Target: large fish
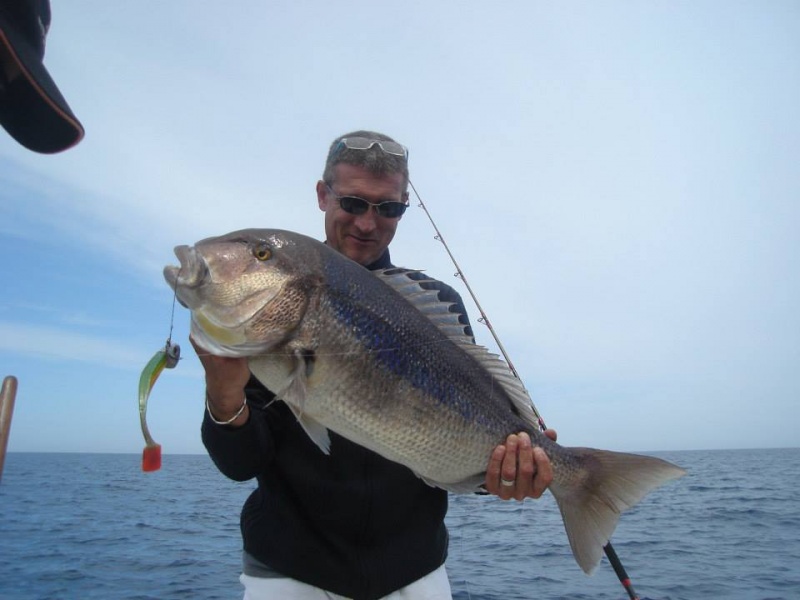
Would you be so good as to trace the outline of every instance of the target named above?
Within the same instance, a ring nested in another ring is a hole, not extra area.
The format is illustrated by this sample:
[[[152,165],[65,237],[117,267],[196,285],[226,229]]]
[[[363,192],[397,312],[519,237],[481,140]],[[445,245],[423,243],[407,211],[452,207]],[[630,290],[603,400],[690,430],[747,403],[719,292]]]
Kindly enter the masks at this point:
[[[685,473],[681,468],[657,458],[584,448],[562,447],[539,432],[528,394],[503,361],[471,341],[448,304],[438,301],[437,292],[423,289],[416,274],[398,269],[373,273],[314,239],[290,231],[249,229],[174,249],[182,265],[165,267],[164,276],[192,315],[192,335],[200,346],[217,355],[247,357],[252,374],[290,406],[308,434],[326,454],[330,450],[328,429],[407,467],[431,485],[458,493],[475,492],[484,480],[490,454],[509,434],[524,431],[549,455],[555,476],[549,489],[557,500],[575,559],[586,573],[594,571],[623,511],[634,505],[650,490]]]

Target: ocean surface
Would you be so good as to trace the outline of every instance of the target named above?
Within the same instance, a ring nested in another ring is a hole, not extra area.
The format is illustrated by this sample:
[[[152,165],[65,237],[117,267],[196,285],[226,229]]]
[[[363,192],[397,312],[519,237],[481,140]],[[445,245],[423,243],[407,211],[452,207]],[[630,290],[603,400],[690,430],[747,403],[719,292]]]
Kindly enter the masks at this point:
[[[254,484],[233,482],[220,475],[206,455],[166,455],[161,472],[141,473],[139,455],[8,453],[0,487],[0,597],[4,600],[65,599],[241,599],[238,514]],[[716,599],[755,600],[800,598],[800,449],[653,452],[688,469],[689,475],[656,491],[623,517],[612,542],[642,600]],[[503,502],[486,496],[452,496],[448,519],[452,543],[447,566],[456,600],[569,599],[628,599],[605,557],[593,577],[585,576],[573,560],[556,506],[549,494],[541,501]]]

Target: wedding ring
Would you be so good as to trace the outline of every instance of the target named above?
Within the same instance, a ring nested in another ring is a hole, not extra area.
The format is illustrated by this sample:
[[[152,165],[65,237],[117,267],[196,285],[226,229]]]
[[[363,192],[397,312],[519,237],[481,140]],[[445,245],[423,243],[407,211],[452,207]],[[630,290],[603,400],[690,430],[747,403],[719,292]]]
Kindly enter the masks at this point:
[[[500,481],[502,486],[507,487],[512,487],[516,484],[514,480],[507,480],[501,477]]]

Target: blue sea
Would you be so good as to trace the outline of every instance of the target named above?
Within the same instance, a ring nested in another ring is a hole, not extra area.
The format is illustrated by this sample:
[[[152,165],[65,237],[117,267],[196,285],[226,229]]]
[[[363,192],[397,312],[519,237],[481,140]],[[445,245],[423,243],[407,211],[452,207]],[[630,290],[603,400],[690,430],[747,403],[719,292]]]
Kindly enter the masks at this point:
[[[8,453],[0,486],[0,598],[18,600],[51,599],[241,599],[238,512],[253,483],[234,483],[220,475],[206,455],[167,455],[157,473],[141,473],[139,455]],[[800,599],[800,449],[653,452],[688,469],[689,475],[656,491],[623,517],[612,542],[641,598],[671,600],[704,598],[740,600]],[[451,547],[447,566],[456,600],[569,599],[628,599],[605,557],[594,576],[585,576],[573,560],[555,503],[549,495],[540,501],[504,502],[486,496],[452,496],[450,513]]]

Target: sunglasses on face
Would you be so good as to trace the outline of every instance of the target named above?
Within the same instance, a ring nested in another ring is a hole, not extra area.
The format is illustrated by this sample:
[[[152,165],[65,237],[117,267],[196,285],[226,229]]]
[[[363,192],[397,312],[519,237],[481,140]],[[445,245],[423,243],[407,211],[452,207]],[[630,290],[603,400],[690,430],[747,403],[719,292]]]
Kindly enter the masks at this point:
[[[386,218],[398,218],[403,215],[409,205],[405,203],[397,201],[386,201],[378,203],[372,203],[362,198],[355,196],[341,196],[336,194],[333,190],[330,185],[326,183],[327,190],[337,199],[342,210],[350,214],[357,215],[363,215],[372,207],[379,216]]]
[[[406,160],[408,159],[408,149],[404,146],[396,142],[390,141],[377,140],[363,137],[348,137],[340,140],[334,152],[340,151],[342,147],[354,150],[367,150],[376,144],[384,153],[402,157]]]

